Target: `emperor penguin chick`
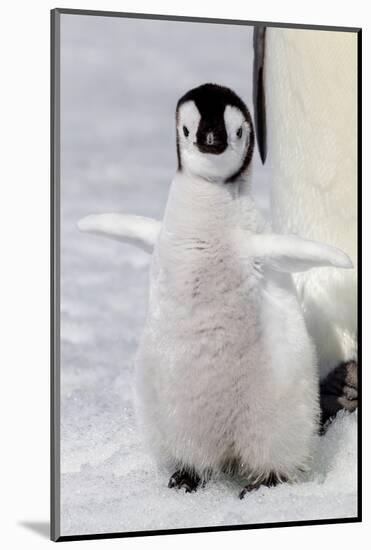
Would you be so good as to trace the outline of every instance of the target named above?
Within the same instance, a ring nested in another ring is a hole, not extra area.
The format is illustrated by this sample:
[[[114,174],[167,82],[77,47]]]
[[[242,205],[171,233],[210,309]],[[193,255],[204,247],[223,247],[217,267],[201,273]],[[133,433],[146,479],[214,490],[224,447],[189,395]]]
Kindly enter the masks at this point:
[[[79,222],[80,230],[127,242],[153,252],[147,318],[136,360],[136,382],[137,410],[151,449],[161,463],[174,471],[168,487],[183,487],[190,492],[213,473],[232,472],[245,479],[246,485],[240,496],[262,484],[273,485],[280,481],[295,480],[299,472],[308,466],[319,417],[317,360],[295,292],[290,274],[321,266],[352,268],[351,260],[337,248],[291,235],[273,234],[267,224],[261,220],[250,194],[250,166],[254,145],[254,132],[249,111],[241,99],[230,89],[213,84],[205,84],[187,93],[179,100],[176,111],[178,169],[172,183],[163,222],[132,215],[106,214],[88,216]]]
[[[212,474],[230,471],[243,478],[247,484],[240,496],[262,484],[273,485],[280,481],[295,480],[299,471],[308,466],[319,414],[317,360],[292,283],[291,273],[319,266],[352,267],[350,259],[336,248],[290,235],[272,234],[260,217],[250,194],[250,166],[254,145],[254,133],[250,113],[242,100],[230,89],[214,84],[205,84],[188,92],[179,100],[176,111],[178,169],[172,182],[162,226],[155,233],[151,271],[149,303],[146,322],[136,360],[136,387],[139,416],[152,449],[161,463],[174,471],[168,486],[195,490],[200,481]]]

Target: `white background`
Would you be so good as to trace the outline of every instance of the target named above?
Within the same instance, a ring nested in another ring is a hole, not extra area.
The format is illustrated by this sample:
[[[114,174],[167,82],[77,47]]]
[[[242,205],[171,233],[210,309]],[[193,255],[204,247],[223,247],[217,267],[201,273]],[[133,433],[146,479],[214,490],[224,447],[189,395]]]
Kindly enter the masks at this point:
[[[49,9],[56,7],[65,7],[258,20],[357,26],[363,26],[364,78],[364,98],[370,97],[370,42],[367,30],[370,18],[366,16],[367,3],[360,1],[345,2],[313,1],[306,4],[287,0],[250,2],[230,1],[226,3],[187,1],[169,2],[93,0],[55,4],[46,0],[20,1],[2,8],[0,35],[1,45],[0,94],[1,147],[0,180],[1,291],[0,300],[2,336],[0,340],[2,381],[1,388],[1,486],[0,537],[3,548],[36,548],[48,544],[46,524],[49,516],[49,35]],[[370,538],[369,517],[369,499],[365,494],[363,524],[218,533],[69,543],[70,546],[124,545],[128,548],[162,548],[211,545],[215,546],[256,544],[264,548],[310,548],[315,544],[322,548],[327,546],[364,548],[367,532]],[[367,153],[369,149],[369,106],[366,98],[363,105],[365,162],[363,194],[364,218],[368,217],[367,206],[371,204]],[[369,290],[370,262],[365,249],[364,254],[364,366],[368,358],[367,339]],[[367,428],[369,405],[365,399],[364,408],[364,485],[366,493],[369,485],[370,440]],[[364,394],[369,386],[368,370],[365,366],[363,378]],[[370,222],[365,219],[364,236],[370,233]]]

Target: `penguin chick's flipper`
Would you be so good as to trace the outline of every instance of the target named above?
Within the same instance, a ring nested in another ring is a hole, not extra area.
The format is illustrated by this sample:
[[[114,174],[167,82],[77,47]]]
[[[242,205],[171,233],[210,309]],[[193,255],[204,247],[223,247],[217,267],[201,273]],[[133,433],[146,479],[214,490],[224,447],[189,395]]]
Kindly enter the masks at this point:
[[[339,410],[344,409],[352,413],[358,406],[358,365],[356,361],[349,361],[341,364],[331,371],[321,383],[320,386],[321,425],[323,426],[329,420],[335,416]]]
[[[264,479],[260,479],[249,484],[245,486],[243,490],[240,493],[238,498],[243,499],[247,493],[253,492],[257,490],[262,486],[273,487],[281,483],[287,482],[287,478],[284,476],[278,476],[276,473],[272,472]]]
[[[160,231],[162,225],[160,221],[150,218],[132,215],[128,215],[116,213],[109,213],[105,214],[90,215],[78,221],[78,227],[80,231],[102,236],[123,242],[131,244],[151,253]]]
[[[192,492],[196,491],[199,485],[200,481],[200,477],[196,474],[188,471],[184,469],[182,469],[175,472],[171,477],[168,484],[168,488],[185,488],[185,492]]]
[[[351,259],[344,252],[337,248],[326,244],[302,238],[295,235],[260,234],[249,237],[246,243],[246,251],[249,256],[254,256],[260,259],[269,267],[274,270],[285,272],[298,272],[305,271],[314,267],[329,266],[344,268],[352,268],[353,266]]]

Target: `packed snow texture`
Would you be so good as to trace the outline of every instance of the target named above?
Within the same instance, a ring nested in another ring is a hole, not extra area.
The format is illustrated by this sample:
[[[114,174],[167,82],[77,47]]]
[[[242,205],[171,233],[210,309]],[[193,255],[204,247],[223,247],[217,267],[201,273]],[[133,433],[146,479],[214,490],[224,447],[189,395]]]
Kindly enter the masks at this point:
[[[246,524],[285,521],[352,517],[356,515],[356,415],[340,414],[324,436],[318,439],[312,470],[300,484],[263,488],[241,501],[237,497],[242,484],[227,478],[212,481],[193,495],[167,488],[170,473],[159,470],[144,447],[136,426],[132,399],[133,360],[144,321],[147,302],[149,255],[128,245],[77,232],[77,221],[88,214],[117,211],[162,218],[170,182],[176,166],[174,112],[177,99],[188,89],[208,81],[228,85],[244,98],[251,109],[252,28],[243,26],[138,20],[106,17],[62,15],[61,50],[61,534],[66,535]],[[253,191],[261,208],[268,212],[267,185],[256,153],[254,159],[255,182]]]

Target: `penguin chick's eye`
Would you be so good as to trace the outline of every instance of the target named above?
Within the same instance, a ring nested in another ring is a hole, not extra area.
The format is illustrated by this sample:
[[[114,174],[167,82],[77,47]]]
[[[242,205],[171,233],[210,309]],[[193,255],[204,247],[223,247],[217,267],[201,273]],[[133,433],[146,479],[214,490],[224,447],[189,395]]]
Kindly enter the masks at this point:
[[[237,130],[236,134],[238,138],[241,138],[242,136],[242,126]]]
[[[185,137],[188,137],[189,133],[189,131],[187,127],[185,126],[183,126],[183,132]]]

